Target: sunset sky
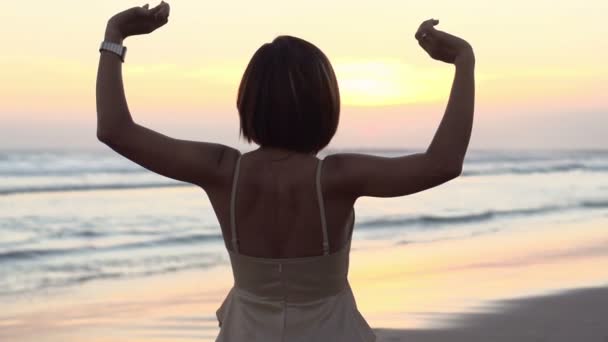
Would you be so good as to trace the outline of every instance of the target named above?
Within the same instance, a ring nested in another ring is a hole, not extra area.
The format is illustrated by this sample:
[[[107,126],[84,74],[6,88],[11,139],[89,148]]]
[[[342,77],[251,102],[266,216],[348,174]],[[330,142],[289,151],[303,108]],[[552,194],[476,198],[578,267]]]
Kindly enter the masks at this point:
[[[412,36],[422,19],[435,18],[441,20],[438,28],[463,37],[473,45],[477,58],[477,89],[476,116],[471,144],[472,148],[608,148],[608,27],[605,23],[608,6],[607,0],[553,1],[546,0],[497,2],[482,0],[395,1],[391,0],[223,1],[173,0],[169,24],[150,35],[133,37],[124,41],[129,50],[123,69],[129,107],[136,121],[158,131],[179,138],[218,142],[241,148],[248,148],[238,138],[236,91],[243,71],[257,47],[281,34],[294,35],[314,43],[330,58],[338,77],[343,104],[339,130],[330,148],[359,147],[424,148],[430,141],[443,113],[453,74],[453,67],[430,59],[419,47]],[[0,16],[0,39],[2,46],[0,57],[0,149],[27,148],[104,148],[95,138],[95,79],[99,55],[98,50],[108,18],[117,12],[146,2],[109,0],[103,1],[54,0],[50,1],[13,1],[4,3]]]

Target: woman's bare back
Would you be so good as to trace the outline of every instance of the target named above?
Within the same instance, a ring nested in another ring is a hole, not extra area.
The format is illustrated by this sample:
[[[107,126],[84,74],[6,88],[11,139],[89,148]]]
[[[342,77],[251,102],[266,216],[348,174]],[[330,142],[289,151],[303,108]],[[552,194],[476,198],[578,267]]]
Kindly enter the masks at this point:
[[[242,154],[236,192],[236,223],[239,242],[239,253],[252,256],[272,258],[285,258],[322,255],[322,238],[321,219],[315,183],[316,170],[320,159],[311,154],[257,150]],[[354,199],[336,195],[327,191],[327,179],[322,168],[321,182],[328,229],[329,252],[332,253],[344,246],[351,234],[350,216],[353,209]],[[209,195],[221,226],[226,245],[230,246],[231,235],[229,210],[231,186],[226,186],[219,196]],[[231,183],[235,177],[228,177]]]

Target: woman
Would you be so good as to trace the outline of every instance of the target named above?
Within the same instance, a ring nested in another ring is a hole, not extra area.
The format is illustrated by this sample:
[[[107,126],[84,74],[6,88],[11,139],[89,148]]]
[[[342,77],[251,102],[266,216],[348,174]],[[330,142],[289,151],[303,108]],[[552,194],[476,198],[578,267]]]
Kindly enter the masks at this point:
[[[167,23],[170,9],[164,2],[154,8],[136,7],[117,14],[109,20],[101,52],[97,83],[98,138],[121,155],[156,173],[201,187],[208,195],[219,221],[234,275],[234,285],[216,313],[221,329],[217,341],[375,341],[376,336],[358,310],[347,278],[351,237],[354,223],[354,202],[361,196],[386,197],[404,196],[434,187],[457,177],[461,171],[471,132],[474,106],[474,53],[467,41],[435,29],[436,19],[422,22],[415,36],[421,47],[433,58],[455,65],[455,78],[446,111],[434,138],[425,152],[391,158],[352,153],[337,153],[320,160],[315,155],[329,144],[338,127],[340,102],[337,82],[330,63],[324,54],[312,44],[294,37],[282,36],[263,46],[252,57],[240,84],[237,102],[241,132],[248,141],[259,145],[259,149],[243,154],[233,148],[219,144],[172,139],[135,123],[128,109],[121,77],[121,66],[124,60],[123,40],[129,36],[149,33]]]

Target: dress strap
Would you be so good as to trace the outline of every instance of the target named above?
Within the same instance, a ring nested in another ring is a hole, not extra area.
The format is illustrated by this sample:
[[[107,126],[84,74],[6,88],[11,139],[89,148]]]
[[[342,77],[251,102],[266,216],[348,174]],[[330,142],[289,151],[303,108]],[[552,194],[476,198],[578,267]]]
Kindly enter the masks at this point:
[[[329,248],[327,227],[324,204],[322,193],[321,183],[320,179],[323,159],[319,159],[317,166],[316,175],[316,185],[317,197],[318,203],[320,210],[321,223],[323,232],[323,251],[324,255],[329,255]]]
[[[236,202],[236,192],[239,175],[240,168],[241,154],[240,154],[236,162],[235,170],[233,176],[231,196],[230,209],[230,216],[231,234],[232,244],[234,252],[238,253],[238,241],[236,229],[236,214],[235,210]]]

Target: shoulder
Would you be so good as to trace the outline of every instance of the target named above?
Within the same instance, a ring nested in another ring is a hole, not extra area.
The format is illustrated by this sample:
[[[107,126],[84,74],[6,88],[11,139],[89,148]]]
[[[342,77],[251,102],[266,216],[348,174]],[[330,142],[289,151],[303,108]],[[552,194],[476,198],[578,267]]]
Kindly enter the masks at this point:
[[[349,179],[352,178],[352,169],[348,167],[352,165],[352,161],[346,153],[341,153],[327,155],[323,160],[321,174],[321,181],[324,194],[325,193],[337,194],[341,196],[348,196],[352,194],[352,188],[349,187]]]
[[[208,186],[205,190],[209,190],[211,191],[224,189],[232,183],[233,177],[235,171],[237,160],[241,156],[241,152],[237,149],[229,146],[219,144],[215,144],[216,151],[214,154],[214,158],[213,162],[215,170],[215,180],[212,185]]]
[[[218,167],[223,175],[227,176],[231,180],[234,173],[236,169],[237,162],[242,155],[241,151],[235,148],[227,146],[224,146],[220,155],[218,162]]]

